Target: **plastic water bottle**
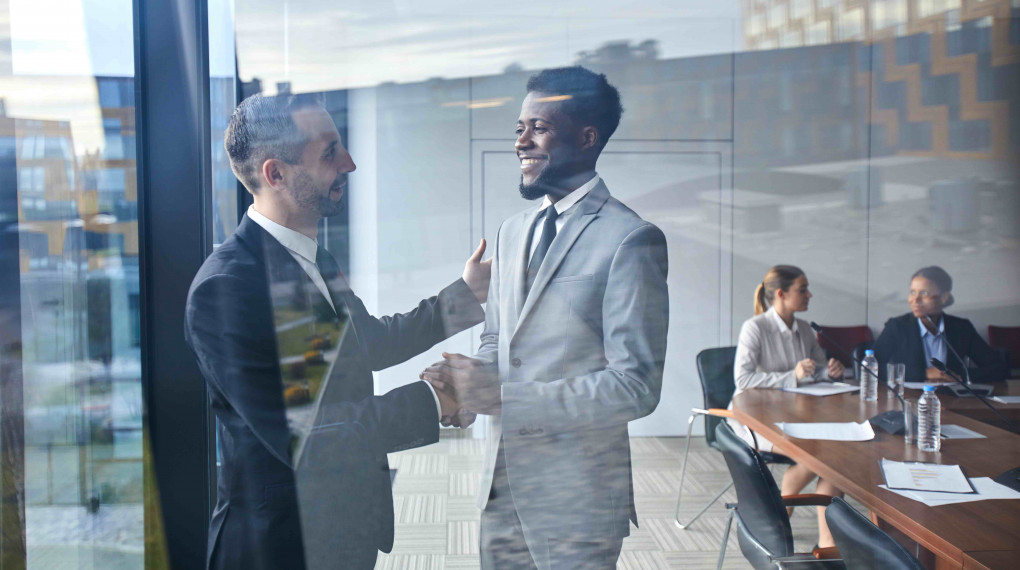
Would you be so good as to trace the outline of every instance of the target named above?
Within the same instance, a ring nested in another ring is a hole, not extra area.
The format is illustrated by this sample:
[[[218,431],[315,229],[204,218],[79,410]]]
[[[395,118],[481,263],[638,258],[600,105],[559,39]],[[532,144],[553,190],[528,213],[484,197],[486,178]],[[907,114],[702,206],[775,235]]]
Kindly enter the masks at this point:
[[[918,402],[918,447],[921,451],[936,452],[940,450],[940,424],[941,404],[935,393],[935,386],[925,385],[923,389],[923,393]]]
[[[865,351],[865,356],[862,362],[862,366],[860,382],[860,397],[862,401],[877,401],[878,377],[878,361],[874,355],[874,351],[869,349]]]

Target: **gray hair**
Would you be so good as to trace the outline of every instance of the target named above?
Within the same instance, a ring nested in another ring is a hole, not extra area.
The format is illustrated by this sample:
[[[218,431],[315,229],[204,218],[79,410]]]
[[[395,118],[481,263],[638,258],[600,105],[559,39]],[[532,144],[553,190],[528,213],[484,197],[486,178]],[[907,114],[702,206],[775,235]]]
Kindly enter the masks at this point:
[[[224,146],[234,173],[251,193],[255,194],[261,185],[260,178],[261,166],[269,159],[278,159],[290,164],[298,163],[308,139],[298,128],[293,119],[292,113],[304,107],[323,107],[322,97],[317,94],[282,94],[274,96],[255,94],[242,101],[234,110],[224,136]]]

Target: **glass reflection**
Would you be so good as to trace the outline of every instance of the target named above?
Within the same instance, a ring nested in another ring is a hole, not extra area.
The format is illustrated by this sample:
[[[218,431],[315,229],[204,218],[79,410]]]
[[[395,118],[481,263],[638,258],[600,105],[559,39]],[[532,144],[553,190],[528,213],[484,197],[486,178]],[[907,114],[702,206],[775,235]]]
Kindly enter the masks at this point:
[[[675,418],[701,403],[692,363],[700,349],[735,344],[741,324],[753,315],[746,296],[773,264],[792,263],[810,274],[817,300],[807,318],[831,326],[861,326],[878,335],[887,319],[903,313],[903,287],[916,267],[939,265],[953,275],[960,302],[950,310],[970,320],[983,338],[989,325],[1020,325],[1020,299],[1013,284],[1020,280],[1020,195],[1017,191],[1017,45],[1016,1],[992,0],[976,3],[892,0],[744,0],[705,6],[701,3],[566,3],[508,8],[496,2],[327,3],[314,0],[238,1],[235,28],[239,80],[252,92],[322,93],[344,105],[329,109],[358,164],[348,191],[349,237],[327,249],[350,264],[343,271],[373,314],[393,313],[445,284],[444,278],[482,236],[494,242],[499,223],[524,208],[515,188],[519,174],[511,127],[525,95],[522,85],[538,70],[580,63],[604,74],[619,88],[627,111],[598,168],[616,196],[663,230],[669,243],[670,332],[661,402],[655,413],[630,425],[631,437],[678,435]],[[391,455],[390,465],[411,474],[420,458],[451,465],[449,495],[455,503],[475,494],[482,457],[477,441],[443,432],[447,440],[418,454]],[[399,510],[425,504],[424,491],[396,479],[397,541],[444,519]],[[425,355],[376,374],[377,394],[405,384],[435,359]],[[441,343],[442,350],[472,355],[480,343],[477,331]],[[443,537],[474,531],[475,513],[457,510]],[[420,551],[472,556],[476,550],[437,540]],[[655,526],[658,505],[673,500],[664,493],[636,501]],[[417,543],[409,539],[407,548],[388,557],[394,565],[407,562]],[[471,428],[470,438],[483,438],[489,428],[484,417]]]
[[[0,221],[4,229],[0,257],[3,261],[3,319],[2,395],[4,530],[0,549],[5,564],[31,568],[142,568],[146,554],[146,449],[141,389],[138,209],[131,5],[66,2],[55,12],[50,5],[4,2],[5,24],[0,43],[0,172],[4,181]],[[114,27],[96,29],[101,20]]]

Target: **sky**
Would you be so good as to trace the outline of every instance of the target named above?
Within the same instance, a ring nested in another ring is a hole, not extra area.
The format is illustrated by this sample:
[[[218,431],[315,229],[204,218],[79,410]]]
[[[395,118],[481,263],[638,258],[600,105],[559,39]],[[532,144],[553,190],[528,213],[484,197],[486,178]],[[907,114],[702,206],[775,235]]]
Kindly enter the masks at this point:
[[[496,0],[208,0],[211,75],[228,77],[234,72],[235,46],[241,79],[261,78],[267,91],[273,92],[277,82],[289,81],[294,91],[317,91],[372,86],[387,82],[411,83],[436,77],[453,78],[498,74],[511,63],[529,70],[571,64],[580,51],[593,50],[609,42],[657,40],[662,59],[731,52],[740,47],[740,0],[711,3],[700,0],[565,0],[553,3],[514,4]],[[103,146],[102,126],[93,76],[134,76],[132,0],[0,0],[0,92],[9,116],[71,121],[77,155]]]
[[[372,86],[388,81],[406,83],[437,77],[456,78],[498,74],[511,63],[531,70],[574,63],[578,52],[595,49],[611,41],[631,41],[634,45],[649,39],[658,41],[662,59],[730,52],[739,48],[740,1],[713,3],[696,0],[569,0],[553,3],[512,3],[490,0],[401,0],[386,2],[355,0],[341,3],[327,0],[237,0],[235,13],[239,70],[244,79],[259,77],[271,90],[277,81],[289,81],[296,92]]]

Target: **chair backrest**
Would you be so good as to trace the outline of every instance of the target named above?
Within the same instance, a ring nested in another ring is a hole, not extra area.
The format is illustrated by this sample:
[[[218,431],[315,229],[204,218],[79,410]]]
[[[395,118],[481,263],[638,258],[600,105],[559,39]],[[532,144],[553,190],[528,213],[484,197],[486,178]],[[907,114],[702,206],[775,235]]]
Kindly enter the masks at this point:
[[[698,353],[696,360],[699,377],[702,386],[705,408],[727,408],[731,401],[735,390],[734,369],[734,363],[736,350],[735,346],[705,349]],[[705,435],[707,443],[713,447],[717,447],[715,440],[715,428],[723,419],[713,416],[706,416]]]
[[[864,358],[866,350],[873,348],[874,342],[872,341],[866,341],[858,344],[853,347],[852,352],[854,359],[853,363],[854,378],[859,379],[861,378],[861,372],[859,362]],[[879,372],[880,378],[884,377],[884,371],[880,370]]]
[[[1020,327],[1004,327],[988,325],[988,335],[989,343],[992,347],[1004,350],[1008,353],[1010,368],[1020,368]]]
[[[737,496],[737,510],[748,532],[774,556],[789,556],[793,554],[793,537],[789,520],[780,491],[765,462],[745,441],[738,437],[727,423],[723,422],[716,429],[716,440],[723,454],[734,484]],[[747,539],[742,532],[738,532],[738,541],[745,558],[756,568],[770,568],[774,566],[769,560],[769,553],[763,552]]]
[[[821,327],[827,336],[846,349],[851,349],[861,343],[874,341],[872,330],[866,325],[844,327],[826,326]],[[820,347],[826,351],[829,357],[837,359],[847,367],[852,366],[853,361],[830,341],[828,337],[818,334],[817,338]]]
[[[826,509],[825,518],[841,556],[847,568],[880,568],[888,570],[920,570],[925,567],[898,543],[841,498],[836,497]]]

